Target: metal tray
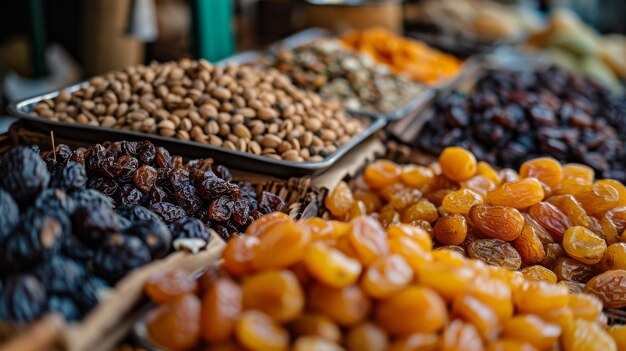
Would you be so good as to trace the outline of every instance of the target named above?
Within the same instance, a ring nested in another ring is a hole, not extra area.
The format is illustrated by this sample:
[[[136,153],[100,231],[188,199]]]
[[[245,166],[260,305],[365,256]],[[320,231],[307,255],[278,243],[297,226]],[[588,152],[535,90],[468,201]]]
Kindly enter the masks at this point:
[[[101,143],[105,141],[138,140],[149,140],[156,144],[167,148],[171,153],[190,158],[202,158],[211,157],[217,162],[232,168],[257,173],[261,173],[283,178],[321,174],[357,145],[385,126],[386,122],[385,118],[351,113],[355,117],[364,119],[369,123],[363,131],[349,142],[341,146],[333,153],[320,162],[298,162],[274,159],[239,151],[229,150],[221,147],[152,134],[75,123],[59,122],[52,121],[42,117],[29,115],[34,105],[43,100],[55,98],[59,94],[60,90],[22,100],[8,106],[9,112],[20,120],[26,128],[47,133],[53,131],[57,136],[69,139],[91,143]],[[87,85],[87,81],[64,88],[71,93]]]

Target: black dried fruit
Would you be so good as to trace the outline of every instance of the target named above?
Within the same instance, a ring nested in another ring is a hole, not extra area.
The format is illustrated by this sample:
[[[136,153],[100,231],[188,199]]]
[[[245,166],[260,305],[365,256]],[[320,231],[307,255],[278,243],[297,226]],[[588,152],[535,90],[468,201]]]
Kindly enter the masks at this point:
[[[50,182],[50,188],[59,188],[68,192],[72,192],[76,190],[83,189],[86,187],[88,179],[84,166],[78,163],[69,161],[63,167],[55,171]]]
[[[184,209],[187,215],[193,215],[202,205],[202,200],[199,195],[197,190],[194,186],[190,185],[185,185],[177,190],[175,193],[175,198],[177,203],[180,207]]]
[[[133,183],[138,189],[144,193],[148,193],[152,191],[155,186],[157,181],[158,173],[156,169],[148,165],[143,165],[133,173],[132,178]]]
[[[239,187],[235,184],[229,182],[217,177],[208,177],[202,181],[199,187],[200,195],[203,199],[210,200],[216,199],[224,195],[228,195],[234,197],[239,196]]]
[[[111,199],[105,195],[95,190],[91,189],[85,189],[72,193],[72,198],[74,201],[74,205],[76,209],[80,208],[89,207],[97,207],[104,206],[113,207],[113,203]]]
[[[223,222],[229,220],[233,213],[234,201],[229,196],[223,196],[211,202],[208,210],[208,214],[209,220],[214,221]]]
[[[16,202],[13,199],[8,193],[1,189],[0,190],[0,241],[10,234],[13,229],[17,224],[19,220],[19,209]]]
[[[222,165],[217,165],[214,169],[213,171],[217,177],[230,182],[233,178],[228,168]]]
[[[87,278],[79,287],[80,294],[77,294],[75,298],[83,314],[87,313],[96,306],[110,287],[108,283],[104,280],[95,276]]]
[[[243,226],[247,224],[249,215],[249,203],[248,199],[244,197],[239,197],[241,198],[236,199],[234,203],[232,219],[238,224]]]
[[[63,144],[59,144],[61,145],[56,146],[55,150],[51,150],[47,152],[43,153],[42,158],[46,164],[49,170],[54,170],[63,167],[72,155],[72,151],[69,146]]]
[[[73,260],[69,258],[61,256],[55,256],[36,267],[33,273],[42,283],[48,293],[65,294],[73,294],[82,283],[87,274],[84,266],[80,265]]]
[[[132,270],[148,263],[151,259],[150,251],[142,241],[135,237],[118,234],[116,234],[109,237],[106,242],[97,249],[93,261],[94,272],[108,281],[112,283],[116,282]]]
[[[120,231],[122,232],[128,229],[133,223],[129,220],[122,216],[118,214],[116,214],[117,219],[119,223]]]
[[[227,241],[231,238],[231,234],[227,228],[222,225],[215,222],[213,222],[212,224],[211,222],[211,227],[223,240]]]
[[[85,166],[85,159],[87,155],[88,150],[86,148],[80,147],[75,150],[72,153],[69,160],[75,162],[79,163]]]
[[[87,262],[93,258],[95,253],[94,249],[86,245],[79,240],[76,236],[72,235],[65,235],[62,241],[61,253],[66,256],[81,262]]]
[[[68,296],[58,295],[53,295],[48,298],[47,309],[51,312],[55,312],[63,316],[66,321],[71,322],[77,321],[82,318],[82,314],[76,303],[72,298]]]
[[[30,148],[24,147],[16,147],[7,152],[0,165],[0,186],[6,190],[21,207],[25,207],[33,201],[37,194],[47,187],[50,179],[50,175],[44,162],[37,153]]]
[[[116,194],[116,204],[119,206],[134,205],[138,205],[142,203],[143,198],[143,194],[141,191],[131,184],[125,184],[120,188]]]
[[[171,250],[172,236],[167,226],[160,220],[157,221],[145,220],[143,221],[137,221],[125,231],[125,233],[141,239],[148,248],[153,260],[166,256]]]
[[[171,168],[172,164],[172,158],[169,152],[165,148],[161,147],[157,147],[156,150],[155,160],[158,167],[165,168]]]
[[[116,209],[117,214],[124,217],[132,222],[145,221],[162,221],[160,217],[156,214],[145,207],[137,205],[132,205],[128,206],[123,206]]]
[[[175,169],[175,170],[171,172],[170,179],[170,183],[172,188],[176,191],[181,188],[190,184],[190,176],[188,171],[183,169]]]
[[[156,150],[155,146],[151,142],[146,140],[138,143],[137,146],[137,152],[135,157],[137,157],[139,161],[143,164],[152,164],[156,156]]]
[[[110,162],[106,163],[103,169],[103,175],[109,178],[122,180],[123,181],[128,181],[131,177],[134,172],[138,169],[139,165],[139,161],[135,158],[131,156],[126,155],[122,155],[116,159],[112,158],[109,158]]]
[[[210,240],[210,232],[202,221],[196,218],[187,217],[179,220],[169,225],[170,231],[174,239],[188,238],[203,239],[207,244]]]
[[[97,176],[89,179],[87,187],[96,190],[110,197],[113,197],[118,188],[118,184],[115,180],[101,176]]]
[[[0,257],[0,266],[2,269],[21,270],[30,268],[56,254],[59,250],[61,246],[62,236],[62,225],[58,220],[32,209],[24,214],[20,219],[20,221],[13,231],[1,244]]]
[[[264,190],[259,197],[258,202],[258,209],[261,213],[266,214],[273,212],[280,211],[284,206],[284,201],[278,196],[274,194],[270,193]]]
[[[104,175],[104,169],[105,165],[109,160],[107,159],[105,147],[99,144],[97,144],[88,150],[87,155],[85,159],[85,167],[87,171],[89,176]]]
[[[169,224],[179,219],[186,217],[185,211],[180,207],[171,203],[167,202],[161,202],[159,203],[151,204],[149,207],[150,210],[156,214],[167,224]]]
[[[29,274],[24,274],[11,277],[7,281],[4,288],[0,294],[0,319],[21,324],[27,323],[43,315],[47,308],[47,298],[45,289],[41,282],[35,277]]]
[[[167,202],[171,201],[167,193],[160,186],[156,186],[152,192],[150,196],[150,204],[156,203],[159,202]]]
[[[38,195],[34,203],[34,207],[41,210],[48,210],[53,208],[60,209],[64,211],[69,215],[75,210],[74,200],[61,189],[46,189]]]
[[[120,231],[120,225],[117,216],[111,207],[105,206],[100,206],[98,207],[84,207],[76,210],[72,218],[73,219],[74,233],[86,244],[94,246],[106,240],[111,235]]]

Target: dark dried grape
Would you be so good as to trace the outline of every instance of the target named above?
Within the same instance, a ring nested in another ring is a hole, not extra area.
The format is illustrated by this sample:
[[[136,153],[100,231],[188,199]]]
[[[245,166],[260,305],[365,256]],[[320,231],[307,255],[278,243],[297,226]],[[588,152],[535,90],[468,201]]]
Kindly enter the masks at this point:
[[[6,154],[0,164],[0,186],[6,190],[21,207],[24,207],[32,202],[39,192],[46,188],[50,179],[50,175],[44,162],[37,153],[30,148],[22,147],[15,147]]]
[[[43,154],[42,158],[46,164],[48,169],[51,170],[57,169],[63,167],[72,155],[72,151],[69,146],[63,144],[59,144],[61,145],[56,146],[55,150],[51,150]]]
[[[95,246],[107,239],[109,236],[118,232],[120,228],[120,224],[116,215],[112,208],[107,206],[101,206],[97,207],[84,207],[75,211],[73,218],[74,231],[77,237],[81,238],[81,241],[89,245]]]
[[[118,184],[115,180],[100,176],[96,176],[98,177],[93,177],[89,179],[88,184],[88,188],[94,189],[110,197],[113,197],[118,188]]]
[[[120,224],[120,231],[124,231],[131,227],[133,223],[129,220],[122,216],[118,214],[116,214],[117,219]]]
[[[130,227],[126,231],[125,233],[141,239],[150,251],[152,259],[156,259],[161,258],[168,254],[171,250],[172,236],[167,226],[160,220],[156,221],[145,220],[136,222]]]
[[[74,300],[68,296],[58,295],[53,295],[48,298],[47,305],[47,309],[51,312],[55,312],[63,316],[66,321],[71,322],[78,321],[82,317],[82,313]]]
[[[74,205],[75,209],[87,207],[97,207],[104,206],[113,207],[113,202],[110,198],[95,190],[91,189],[85,189],[72,193],[72,198],[74,201]]]
[[[213,160],[209,158],[205,158],[207,159],[197,159],[189,161],[186,166],[190,171],[192,170],[196,172],[212,172]]]
[[[156,214],[145,207],[137,205],[131,205],[129,206],[124,206],[117,208],[116,213],[121,216],[124,217],[132,222],[145,221],[162,221],[160,217]]]
[[[21,324],[27,323],[43,315],[47,307],[46,291],[40,281],[32,275],[28,274],[18,275],[8,279],[3,290],[0,294],[0,320],[15,322]]]
[[[101,299],[102,295],[106,292],[110,285],[104,280],[97,277],[93,276],[84,280],[84,281],[79,287],[80,293],[75,296],[76,301],[84,314],[88,313],[91,309],[95,307]]]
[[[233,215],[234,202],[232,198],[226,196],[222,196],[210,203],[208,213],[209,220],[221,222],[226,221]]]
[[[172,158],[169,152],[165,148],[161,147],[157,147],[156,150],[155,160],[157,165],[162,168],[171,168],[172,166]]]
[[[231,235],[226,227],[224,227],[224,226],[214,222],[215,223],[211,223],[211,227],[223,240],[227,241],[230,239]]]
[[[149,209],[160,217],[166,224],[170,224],[179,219],[186,217],[185,211],[180,207],[171,203],[167,202],[161,202],[159,203],[155,203],[150,205]]]
[[[210,200],[216,199],[222,196],[227,195],[235,197],[239,195],[239,187],[235,184],[229,182],[217,177],[208,177],[202,181],[199,187],[200,195],[203,199]]]
[[[29,268],[57,253],[61,247],[62,233],[62,225],[58,220],[34,210],[25,213],[20,219],[20,221],[11,234],[2,241],[0,259],[0,269],[24,269]]]
[[[222,165],[217,165],[214,169],[213,171],[217,177],[230,182],[233,178],[228,168]]]
[[[280,211],[284,206],[284,201],[278,196],[274,194],[270,193],[264,190],[259,197],[258,202],[258,209],[261,213],[266,214],[273,212]]]
[[[81,262],[86,262],[92,259],[95,253],[93,249],[87,246],[79,240],[76,236],[72,235],[67,235],[63,237],[62,242],[61,253],[66,256]]]
[[[157,170],[152,167],[148,165],[143,165],[133,173],[132,178],[133,183],[138,189],[144,193],[148,193],[153,190],[156,184],[158,175]]]
[[[74,211],[75,207],[74,201],[71,196],[67,195],[63,190],[59,189],[47,189],[42,192],[39,195],[35,200],[34,207],[42,210],[46,210],[54,208],[60,209],[64,211],[69,215]]]
[[[183,218],[169,225],[170,232],[171,232],[174,239],[191,238],[204,240],[208,244],[210,237],[210,232],[202,221],[196,218]]]
[[[17,206],[17,204],[9,194],[0,188],[0,241],[10,234],[12,230],[17,224],[19,220],[19,209]]]
[[[249,213],[252,220],[255,220],[263,216],[263,214],[258,211],[254,210],[253,210]]]
[[[176,169],[171,173],[170,178],[170,183],[172,187],[175,191],[185,186],[190,184],[190,179],[189,172],[183,169]]]
[[[96,144],[88,151],[85,160],[85,167],[87,171],[89,176],[100,175],[104,175],[103,173],[105,165],[108,161],[106,154],[106,149],[101,144]]]
[[[113,161],[108,163],[104,166],[104,175],[109,178],[118,179],[124,181],[129,181],[134,171],[135,173],[139,166],[139,161],[134,157],[126,155],[123,155]]]
[[[75,291],[81,284],[86,275],[86,269],[71,259],[61,256],[55,256],[50,259],[37,266],[33,272],[33,273],[42,283],[48,293],[69,294],[73,294]]]
[[[116,195],[116,202],[117,206],[138,205],[142,203],[143,198],[143,194],[141,191],[131,184],[124,184],[118,191]]]
[[[239,199],[235,200],[234,204],[233,213],[232,217],[236,223],[243,226],[243,225],[247,224],[248,219],[249,215],[249,203],[248,199],[244,197],[240,197]]]
[[[198,190],[194,186],[190,185],[185,185],[177,190],[175,193],[175,198],[178,205],[183,208],[188,215],[193,215],[202,205],[202,200],[198,194]]]
[[[146,140],[138,143],[137,148],[137,157],[142,164],[151,164],[154,160],[156,155],[156,151],[155,146],[151,142]]]
[[[80,147],[75,150],[72,153],[69,160],[74,162],[79,163],[85,166],[85,161],[88,151],[86,148]]]
[[[85,188],[88,180],[86,170],[82,164],[70,161],[66,163],[63,167],[55,171],[49,185],[52,188],[59,188],[67,192],[71,192]]]
[[[144,243],[139,238],[116,234],[109,237],[105,243],[96,250],[93,263],[95,273],[112,283],[117,282],[130,271],[147,263],[151,260],[150,252]]]
[[[138,142],[134,141],[123,141],[121,144],[121,149],[124,154],[131,156],[137,156]]]
[[[156,203],[159,202],[167,202],[171,201],[167,193],[159,186],[155,186],[155,187],[150,196],[150,204]]]

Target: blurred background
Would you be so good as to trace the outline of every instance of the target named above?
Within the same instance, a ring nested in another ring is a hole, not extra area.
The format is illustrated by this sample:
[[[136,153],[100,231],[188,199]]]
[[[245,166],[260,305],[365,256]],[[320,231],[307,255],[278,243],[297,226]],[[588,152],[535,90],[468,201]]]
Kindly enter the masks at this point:
[[[380,25],[398,33],[422,40],[433,46],[461,57],[489,51],[503,45],[521,45],[539,50],[556,62],[573,69],[596,70],[600,74],[615,73],[617,79],[626,74],[623,64],[626,48],[624,37],[619,35],[602,35],[609,33],[626,33],[626,0],[505,1],[489,0],[201,0],[25,0],[2,2],[0,16],[0,111],[5,111],[6,103],[67,85],[88,77],[134,64],[194,57],[217,61],[240,51],[260,49],[291,34],[309,27],[322,27],[337,32]],[[550,12],[557,8],[562,10],[556,14]]]

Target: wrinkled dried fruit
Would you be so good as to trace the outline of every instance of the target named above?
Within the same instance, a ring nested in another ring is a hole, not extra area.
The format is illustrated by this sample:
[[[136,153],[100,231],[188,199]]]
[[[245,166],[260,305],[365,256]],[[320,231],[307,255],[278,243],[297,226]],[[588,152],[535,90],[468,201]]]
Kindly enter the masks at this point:
[[[520,178],[533,177],[552,188],[556,188],[560,184],[563,179],[563,170],[561,164],[553,158],[547,157],[543,157],[530,160],[523,163],[520,168]]]
[[[244,281],[242,286],[243,306],[246,309],[254,309],[264,312],[278,322],[287,322],[293,320],[302,312],[305,303],[304,294],[295,275],[290,270],[271,270],[264,272],[258,273],[249,277]]]
[[[396,336],[405,336],[415,333],[433,333],[438,331],[444,327],[448,320],[448,313],[445,303],[438,294],[428,288],[412,286],[382,301],[375,309],[375,318],[381,327],[390,334]],[[411,318],[415,315],[420,315],[422,318]]]
[[[477,167],[477,162],[473,154],[463,148],[457,147],[446,147],[442,152],[438,160],[442,173],[448,178],[455,181],[462,181],[470,178],[476,173]]]
[[[606,242],[601,238],[588,229],[580,226],[568,228],[563,238],[563,247],[569,256],[581,262],[588,264],[596,264],[601,260],[607,248]]]
[[[521,264],[521,258],[519,254],[511,244],[499,239],[479,239],[470,243],[467,248],[469,256],[480,260],[489,264],[503,267],[512,270],[516,270],[520,268]]]
[[[586,284],[584,290],[585,293],[593,294],[603,302],[605,308],[621,308],[626,307],[626,270],[610,270],[596,276],[589,280]]]
[[[336,217],[341,217],[347,212],[354,201],[353,195],[349,187],[345,182],[341,181],[337,185],[325,198],[325,205],[332,214]]]
[[[482,197],[477,193],[471,190],[467,189],[461,189],[456,191],[449,193],[443,198],[442,205],[443,210],[449,213],[467,215],[472,207],[483,203]]]
[[[400,178],[402,171],[400,166],[388,160],[377,160],[367,166],[364,172],[364,181],[373,189],[378,189],[388,185],[396,183]]]
[[[460,245],[465,240],[468,230],[465,218],[459,214],[453,214],[451,215],[446,215],[440,218],[436,223],[434,227],[434,236],[439,243],[445,245]]]
[[[511,207],[497,206],[478,205],[471,208],[469,216],[476,227],[485,235],[491,238],[500,239],[506,241],[511,241],[517,238],[521,233],[524,223],[524,218],[518,210]]]
[[[520,209],[526,208],[536,204],[543,200],[544,196],[544,192],[540,182],[534,178],[525,178],[523,179],[503,184],[487,193],[486,198],[487,203],[493,205],[508,206]]]
[[[147,331],[152,342],[159,346],[174,350],[184,350],[189,349],[194,346],[198,342],[200,334],[200,314],[201,304],[199,299],[194,294],[187,294],[170,304],[163,305],[156,309],[150,317],[147,323]]]
[[[201,335],[202,339],[208,342],[220,342],[228,340],[233,334],[235,329],[235,325],[242,312],[242,292],[240,286],[228,278],[219,279],[206,290],[202,299],[201,322]]]
[[[558,242],[562,242],[566,230],[572,226],[572,225],[568,217],[555,206],[546,202],[541,202],[529,208],[528,214],[536,221]]]

